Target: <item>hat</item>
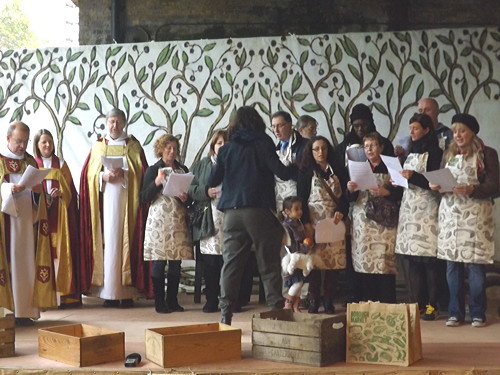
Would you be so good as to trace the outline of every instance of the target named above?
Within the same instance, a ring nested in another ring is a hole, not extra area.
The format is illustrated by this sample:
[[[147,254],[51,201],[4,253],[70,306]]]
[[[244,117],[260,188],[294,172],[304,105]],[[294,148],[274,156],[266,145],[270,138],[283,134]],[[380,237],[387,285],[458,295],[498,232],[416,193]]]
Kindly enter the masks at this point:
[[[454,115],[452,119],[452,124],[457,123],[461,123],[467,126],[470,130],[476,134],[478,133],[480,128],[478,123],[475,117],[471,115],[463,113],[459,113],[459,114]]]
[[[352,109],[350,116],[350,120],[351,124],[355,121],[359,119],[367,120],[371,122],[373,125],[373,116],[371,111],[369,107],[363,104],[356,104]]]

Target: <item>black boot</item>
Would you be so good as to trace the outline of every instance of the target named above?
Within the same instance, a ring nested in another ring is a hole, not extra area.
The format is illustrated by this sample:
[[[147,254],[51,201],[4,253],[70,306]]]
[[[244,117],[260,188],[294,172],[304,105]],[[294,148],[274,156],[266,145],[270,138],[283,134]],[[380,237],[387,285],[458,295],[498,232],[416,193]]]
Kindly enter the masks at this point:
[[[324,303],[324,313],[327,314],[334,314],[335,312],[335,308],[331,299],[329,299],[325,298]]]
[[[167,305],[165,299],[165,282],[164,278],[153,278],[152,276],[152,281],[155,300],[155,311],[158,313],[170,313],[170,310]]]
[[[318,298],[313,298],[315,299],[310,299],[309,302],[308,312],[310,313],[314,313],[314,314],[318,313],[319,308],[320,304],[320,299]]]
[[[222,324],[231,325],[232,321],[232,313],[228,312],[226,312],[221,314],[221,322]]]
[[[167,275],[167,291],[166,298],[167,304],[170,310],[174,312],[183,312],[184,308],[179,305],[177,297],[180,279],[180,264],[179,267],[179,272],[170,272],[170,269],[168,270]]]
[[[206,303],[203,307],[203,312],[207,313],[218,312],[218,300],[220,289],[220,267],[217,265],[209,265],[206,261],[204,265],[205,267],[204,271],[205,287]]]

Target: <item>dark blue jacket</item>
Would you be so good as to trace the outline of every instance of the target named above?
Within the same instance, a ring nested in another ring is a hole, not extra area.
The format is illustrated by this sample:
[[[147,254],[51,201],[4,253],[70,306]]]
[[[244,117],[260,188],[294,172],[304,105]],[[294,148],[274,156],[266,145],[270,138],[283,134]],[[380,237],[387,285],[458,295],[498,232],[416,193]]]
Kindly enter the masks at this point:
[[[275,192],[275,175],[285,181],[296,175],[297,169],[295,165],[286,167],[280,161],[275,151],[275,147],[272,140],[267,134],[247,131],[238,131],[231,137],[230,142],[219,149],[216,166],[212,171],[209,181],[209,186],[217,186],[222,182],[222,194],[217,208],[222,211],[232,208],[250,207],[267,208],[276,211]]]

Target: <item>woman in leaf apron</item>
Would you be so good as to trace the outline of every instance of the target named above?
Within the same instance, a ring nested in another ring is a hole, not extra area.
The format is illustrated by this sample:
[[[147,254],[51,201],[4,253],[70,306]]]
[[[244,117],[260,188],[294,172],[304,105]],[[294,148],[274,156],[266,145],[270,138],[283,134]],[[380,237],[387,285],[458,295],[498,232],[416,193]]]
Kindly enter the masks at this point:
[[[469,293],[469,312],[473,327],[483,327],[486,323],[485,265],[493,263],[494,247],[494,232],[493,199],[499,193],[499,163],[497,151],[484,145],[483,141],[477,136],[479,125],[475,117],[468,114],[457,114],[452,119],[453,140],[443,157],[442,166],[449,169],[458,182],[452,191],[443,194],[439,209],[438,257],[447,261],[447,279],[450,296],[448,311],[449,316],[446,325],[452,327],[460,325],[465,320],[464,281],[464,266],[467,265]],[[440,190],[440,186],[431,185],[432,190]]]
[[[310,139],[305,148],[297,182],[297,193],[304,203],[302,221],[306,227],[306,232],[311,233],[314,226],[322,219],[333,218],[337,222],[347,217],[348,209],[348,203],[342,188],[346,186],[347,179],[342,167],[342,160],[336,160],[334,155],[333,148],[328,140],[322,136],[317,136]],[[324,303],[324,312],[330,314],[334,313],[333,299],[335,290],[336,270],[344,269],[346,265],[345,241],[338,241],[333,243],[315,244],[312,252],[319,254],[324,264],[325,273],[323,281]],[[313,270],[309,276],[309,313],[318,313],[321,298],[321,270]]]
[[[174,197],[162,195],[162,191],[170,172],[181,173],[187,173],[189,169],[176,160],[179,149],[179,141],[174,135],[166,134],[158,138],[154,146],[154,154],[161,159],[146,170],[143,185],[140,196],[142,202],[151,203],[146,224],[144,246],[144,260],[153,261],[152,270],[152,278],[156,313],[167,313],[171,311],[184,311],[183,307],[179,305],[177,297],[181,271],[181,261],[185,259],[193,259],[193,251],[190,233],[188,229],[186,216],[187,212],[186,206],[190,198],[186,192]],[[167,281],[167,290],[165,299],[165,268],[168,262]],[[169,172],[166,168],[170,168]]]
[[[362,300],[380,301],[386,303],[396,303],[396,264],[395,253],[397,225],[390,227],[367,218],[365,207],[369,199],[380,196],[398,206],[403,192],[401,187],[393,186],[390,181],[390,175],[380,155],[383,149],[383,141],[378,133],[374,132],[366,135],[363,139],[365,153],[377,181],[378,187],[368,190],[360,191],[356,182],[350,180],[347,184],[350,200],[355,202],[352,211],[352,258],[354,270],[358,275],[361,284]]]
[[[444,287],[439,282],[439,267],[437,257],[438,208],[440,199],[439,194],[430,190],[428,181],[421,173],[439,169],[442,152],[435,134],[432,119],[426,114],[414,114],[409,122],[409,128],[411,140],[410,149],[403,166],[401,173],[408,181],[408,187],[405,191],[401,203],[397,237],[396,254],[402,254],[408,261],[408,284],[410,302],[418,303],[424,320],[435,320],[438,316],[438,302],[439,288]]]

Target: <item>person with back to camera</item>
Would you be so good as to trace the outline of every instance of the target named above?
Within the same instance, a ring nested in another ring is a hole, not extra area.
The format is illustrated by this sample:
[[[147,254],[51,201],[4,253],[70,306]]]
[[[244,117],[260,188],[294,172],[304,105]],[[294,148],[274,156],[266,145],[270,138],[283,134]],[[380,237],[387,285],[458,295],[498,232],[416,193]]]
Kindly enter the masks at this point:
[[[51,169],[45,178],[42,186],[46,199],[51,248],[54,260],[57,295],[59,308],[71,307],[81,305],[81,300],[79,274],[79,255],[78,250],[79,246],[78,225],[78,197],[68,165],[65,161],[55,155],[54,148],[54,142],[51,132],[45,129],[41,129],[35,134],[33,148],[37,164],[40,169]]]
[[[280,256],[280,247],[284,232],[283,228],[275,215],[276,208],[274,174],[285,181],[296,174],[296,167],[283,165],[276,154],[272,140],[266,133],[266,125],[254,107],[244,106],[238,109],[231,119],[228,131],[230,142],[220,148],[215,166],[210,177],[208,186],[219,186],[222,182],[222,193],[217,208],[224,212],[224,245],[220,303],[222,323],[232,324],[232,305],[236,303],[243,271],[253,244],[255,251],[258,269],[264,286],[267,305],[272,309],[281,309],[283,304]]]
[[[311,271],[306,269],[306,273],[302,269],[296,268],[292,270],[289,269],[294,253],[305,258],[308,254],[308,250],[313,246],[312,239],[306,237],[304,226],[301,221],[302,213],[302,200],[296,196],[285,197],[283,204],[283,213],[284,219],[282,223],[290,239],[290,246],[286,246],[287,250],[285,256],[282,261],[282,266],[284,286],[288,288],[288,293],[285,297],[285,304],[284,309],[290,309],[296,312],[300,312],[299,306],[302,287],[305,281],[305,274]]]
[[[177,196],[166,196],[162,194],[163,187],[171,173],[189,173],[188,168],[176,161],[180,147],[178,138],[170,134],[165,134],[156,140],[154,147],[155,156],[160,157],[158,161],[147,169],[144,178],[143,186],[140,195],[141,202],[150,204],[146,225],[144,240],[144,261],[153,261],[152,268],[152,279],[155,302],[155,311],[159,313],[168,313],[172,311],[183,312],[184,308],[178,304],[178,294],[181,272],[181,260],[193,259],[193,250],[191,238],[187,224],[187,205],[191,199],[186,191]],[[167,279],[167,290],[165,296],[165,268],[168,262]]]
[[[439,285],[439,269],[437,261],[437,243],[439,195],[430,190],[428,181],[421,173],[438,169],[441,162],[442,152],[439,146],[431,118],[424,114],[415,113],[409,121],[409,126],[411,141],[408,155],[403,165],[402,176],[408,180],[408,188],[405,189],[401,204],[397,238],[396,253],[405,257],[408,262],[408,284],[410,302],[418,303],[423,320],[435,320],[439,315],[438,307]]]
[[[388,225],[373,220],[367,217],[366,206],[370,199],[381,198],[398,205],[403,192],[401,187],[393,186],[390,181],[390,176],[381,156],[382,149],[380,135],[375,132],[367,134],[364,138],[364,148],[366,155],[379,186],[363,191],[359,191],[357,182],[351,181],[346,184],[349,192],[349,197],[354,203],[352,213],[352,258],[354,270],[358,275],[362,288],[361,301],[379,301],[385,303],[396,303],[396,259],[395,252],[397,225]],[[395,213],[391,211],[387,211],[388,215]]]
[[[314,232],[309,227],[314,227],[321,219],[333,218],[336,224],[348,216],[348,203],[344,189],[347,183],[347,176],[342,172],[346,171],[342,166],[342,159],[337,161],[330,143],[325,137],[317,136],[309,140],[303,152],[303,157],[299,172],[297,183],[297,195],[304,201],[302,221],[306,227],[306,233]],[[328,314],[334,314],[334,306],[333,301],[335,290],[335,284],[338,270],[345,269],[346,262],[345,240],[331,243],[316,243],[311,251],[323,260],[325,277],[322,284],[321,279],[321,270],[317,269],[312,271],[309,276],[309,313],[318,313],[321,300],[321,287],[323,283],[324,299],[324,312]]]
[[[444,192],[439,208],[438,258],[447,260],[447,279],[450,296],[446,326],[453,327],[460,325],[465,320],[464,281],[464,266],[467,265],[469,292],[469,312],[473,327],[483,327],[486,323],[486,308],[487,302],[485,290],[485,265],[493,263],[494,247],[494,233],[493,200],[499,190],[499,163],[497,151],[485,145],[477,135],[480,128],[475,116],[462,113],[452,117],[453,140],[443,157],[441,166],[449,169],[458,182],[451,192]],[[431,190],[440,190],[441,186],[430,184]]]

